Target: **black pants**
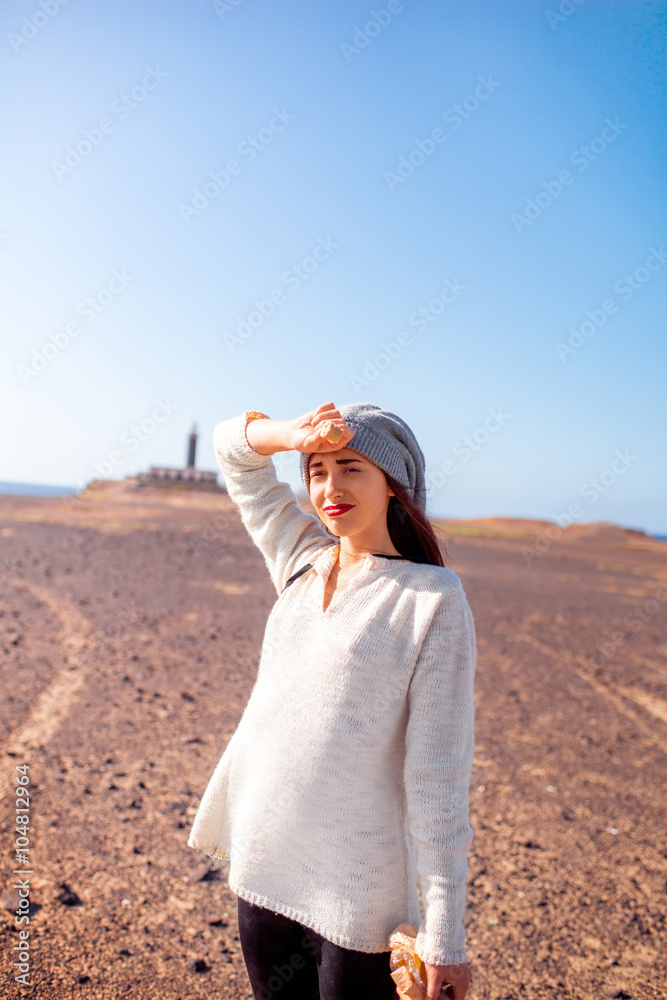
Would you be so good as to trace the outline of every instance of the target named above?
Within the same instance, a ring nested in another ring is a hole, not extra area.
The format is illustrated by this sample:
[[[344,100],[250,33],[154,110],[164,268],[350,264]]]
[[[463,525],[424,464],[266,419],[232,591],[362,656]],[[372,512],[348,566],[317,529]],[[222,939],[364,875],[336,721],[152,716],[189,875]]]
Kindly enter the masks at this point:
[[[397,996],[394,983],[390,976],[389,951],[378,953],[366,953],[337,946],[313,930],[282,915],[237,897],[239,936],[247,971],[256,1000],[394,1000]]]

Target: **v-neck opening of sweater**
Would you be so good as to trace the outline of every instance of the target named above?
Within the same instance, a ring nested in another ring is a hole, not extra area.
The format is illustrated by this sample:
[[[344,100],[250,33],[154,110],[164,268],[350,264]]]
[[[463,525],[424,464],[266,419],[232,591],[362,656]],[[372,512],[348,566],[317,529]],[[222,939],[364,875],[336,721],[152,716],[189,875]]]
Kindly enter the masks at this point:
[[[342,591],[336,590],[326,606],[320,608],[322,615],[327,615],[331,610],[336,608],[343,597],[358,581],[360,577],[370,573],[376,573],[387,570],[387,564],[383,561],[388,558],[406,560],[401,556],[387,556],[380,554],[366,553],[363,561],[359,568]],[[325,549],[320,558],[315,561],[314,566],[322,579],[323,595],[324,596],[329,578],[340,556],[340,543],[329,546]]]
[[[327,547],[315,563],[315,566],[323,577],[327,579],[337,560],[338,562],[340,555],[340,542]],[[390,559],[411,562],[407,557],[372,553],[366,553],[358,572],[369,571],[375,571],[386,569],[386,564],[383,560]]]

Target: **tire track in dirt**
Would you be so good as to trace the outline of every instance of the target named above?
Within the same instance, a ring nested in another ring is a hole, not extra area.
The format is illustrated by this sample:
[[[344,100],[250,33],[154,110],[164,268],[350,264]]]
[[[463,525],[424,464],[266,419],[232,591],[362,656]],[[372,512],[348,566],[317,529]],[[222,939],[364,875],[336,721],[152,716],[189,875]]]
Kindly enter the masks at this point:
[[[16,589],[27,591],[37,598],[61,624],[60,644],[64,653],[65,663],[50,683],[38,696],[28,718],[11,733],[0,750],[2,757],[0,761],[0,798],[12,790],[11,779],[15,772],[15,760],[17,756],[26,762],[30,757],[30,751],[48,742],[64,722],[78,693],[86,681],[88,663],[84,655],[96,642],[90,623],[69,601],[45,588],[22,580],[10,579],[8,583]]]
[[[663,722],[667,724],[667,702],[657,697],[639,689],[624,687],[619,685],[618,689],[625,697],[634,701],[650,713]]]
[[[503,630],[506,638],[517,642],[524,641],[560,664],[565,664],[585,682],[589,684],[600,696],[610,702],[618,711],[624,715],[642,732],[644,736],[667,755],[667,741],[654,731],[627,703],[626,699],[631,701],[663,723],[667,723],[667,704],[654,696],[634,688],[630,688],[618,685],[617,689],[622,695],[617,694],[591,674],[589,670],[581,667],[583,658],[573,656],[563,649],[556,650],[526,631],[512,632]]]

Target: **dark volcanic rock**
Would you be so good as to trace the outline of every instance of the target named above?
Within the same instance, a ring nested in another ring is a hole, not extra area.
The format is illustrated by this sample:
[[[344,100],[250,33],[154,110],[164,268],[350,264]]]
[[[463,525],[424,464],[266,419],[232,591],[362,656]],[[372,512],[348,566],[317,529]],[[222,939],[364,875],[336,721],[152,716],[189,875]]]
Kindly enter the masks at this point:
[[[68,907],[80,906],[83,905],[83,901],[71,888],[68,884],[64,882],[60,884],[60,889],[56,895],[56,899],[64,905]]]

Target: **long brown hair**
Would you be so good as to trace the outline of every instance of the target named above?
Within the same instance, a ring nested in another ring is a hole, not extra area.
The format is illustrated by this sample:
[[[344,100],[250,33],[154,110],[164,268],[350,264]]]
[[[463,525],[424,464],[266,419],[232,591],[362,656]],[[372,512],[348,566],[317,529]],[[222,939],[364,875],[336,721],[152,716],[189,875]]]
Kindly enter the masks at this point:
[[[395,495],[390,497],[387,513],[387,525],[392,543],[401,555],[416,562],[445,566],[448,555],[445,541],[440,542],[429,519],[404,486],[385,471],[386,480]],[[444,561],[441,547],[444,547]]]

